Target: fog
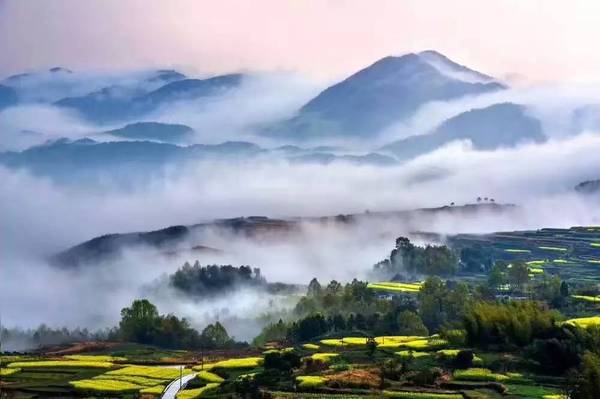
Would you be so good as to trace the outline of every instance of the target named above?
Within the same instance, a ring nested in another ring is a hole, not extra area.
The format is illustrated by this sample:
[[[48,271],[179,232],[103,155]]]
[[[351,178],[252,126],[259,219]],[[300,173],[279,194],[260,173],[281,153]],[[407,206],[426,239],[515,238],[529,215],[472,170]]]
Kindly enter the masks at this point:
[[[600,167],[600,135],[583,134],[569,139],[553,139],[544,144],[487,152],[474,151],[468,143],[456,143],[400,166],[382,168],[339,163],[326,166],[290,164],[282,161],[214,162],[197,164],[166,180],[157,181],[141,190],[130,192],[113,191],[97,192],[62,186],[19,172],[1,169],[0,216],[3,221],[1,299],[4,325],[34,326],[40,323],[98,328],[117,324],[120,309],[136,298],[149,296],[163,313],[171,312],[189,317],[198,328],[220,317],[238,338],[249,339],[258,332],[258,326],[240,323],[237,317],[250,318],[291,306],[264,294],[245,290],[229,296],[196,303],[178,298],[166,288],[156,292],[147,288],[162,275],[175,271],[185,260],[260,267],[269,281],[306,283],[313,277],[346,281],[356,276],[363,277],[373,264],[387,256],[396,236],[416,231],[432,231],[446,234],[546,227],[560,227],[600,223],[600,211],[597,200],[581,198],[573,193],[572,187],[584,178],[591,178]],[[104,233],[149,230],[176,224],[190,224],[217,218],[256,215],[280,217],[330,215],[404,209],[470,202],[479,195],[495,198],[499,203],[516,203],[520,206],[507,213],[485,213],[464,217],[449,214],[411,219],[410,224],[401,219],[368,219],[348,227],[307,222],[293,239],[261,242],[222,234],[206,234],[191,244],[207,245],[224,251],[218,255],[161,257],[150,251],[131,252],[117,261],[76,271],[59,270],[45,263],[48,256],[82,241]]]
[[[396,237],[422,231],[448,234],[600,224],[599,199],[576,195],[572,187],[585,179],[597,179],[600,168],[600,135],[591,117],[582,125],[573,124],[575,111],[599,98],[597,89],[542,87],[516,89],[448,102],[428,103],[414,117],[383,132],[379,138],[346,144],[362,154],[390,140],[429,131],[444,120],[469,109],[508,100],[528,105],[528,112],[541,119],[548,142],[490,151],[476,151],[468,141],[456,142],[405,163],[384,167],[361,165],[338,161],[328,165],[291,163],[279,158],[263,157],[253,159],[200,161],[172,170],[142,186],[125,191],[115,185],[96,190],[76,185],[64,185],[20,171],[0,167],[0,201],[2,276],[0,280],[0,310],[5,326],[34,327],[41,323],[57,326],[100,328],[117,325],[120,309],[136,298],[147,297],[163,312],[188,317],[198,329],[219,318],[236,338],[251,339],[261,328],[256,318],[270,314],[274,317],[294,306],[293,298],[284,299],[254,290],[242,289],[209,300],[195,301],[181,296],[161,282],[186,261],[260,267],[267,280],[303,284],[317,276],[321,281],[365,278],[374,263],[387,257]],[[247,140],[273,146],[286,144],[256,135],[258,126],[289,117],[323,86],[290,74],[256,75],[245,80],[241,87],[209,100],[179,101],[154,111],[145,119],[189,125],[195,129],[194,143],[218,143],[228,140]],[[255,240],[218,231],[209,231],[182,244],[182,249],[201,244],[221,250],[218,254],[193,254],[184,251],[176,256],[163,256],[148,248],[129,251],[117,260],[76,270],[59,269],[48,264],[47,257],[93,237],[110,233],[154,230],[177,224],[187,225],[222,218],[257,215],[281,218],[332,216],[340,214],[366,214],[356,224],[344,225],[304,220],[298,233],[275,240]],[[33,101],[0,111],[1,149],[19,149],[61,137],[78,138],[91,136],[110,127],[93,125],[72,112],[37,102]],[[478,196],[494,198],[497,203],[513,203],[519,206],[500,213],[482,211],[469,215],[441,213],[411,217],[377,217],[377,213],[474,202]],[[72,83],[72,93],[87,89]],[[54,98],[50,87],[43,98]],[[91,79],[94,88],[105,83]]]

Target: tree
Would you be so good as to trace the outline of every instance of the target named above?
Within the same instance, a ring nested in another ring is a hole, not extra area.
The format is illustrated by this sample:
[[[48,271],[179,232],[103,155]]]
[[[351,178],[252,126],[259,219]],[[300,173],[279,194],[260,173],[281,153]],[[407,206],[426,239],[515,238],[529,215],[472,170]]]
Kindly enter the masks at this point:
[[[409,310],[405,310],[399,314],[397,318],[398,328],[398,335],[415,336],[425,336],[429,335],[429,331],[419,316],[415,313]]]
[[[560,295],[564,298],[570,297],[569,296],[569,286],[567,282],[563,280],[560,286]]]
[[[374,338],[373,337],[369,337],[366,341],[366,349],[369,357],[372,357],[374,354],[376,350],[377,346],[377,344]]]
[[[490,271],[490,273],[488,277],[488,285],[490,288],[497,289],[497,288],[505,283],[505,278],[501,268],[499,265],[494,265]]]
[[[213,324],[209,324],[202,332],[200,337],[201,341],[203,347],[208,348],[221,348],[230,345],[232,341],[223,325],[218,321]]]
[[[126,341],[135,342],[145,344],[152,344],[160,323],[160,319],[157,308],[146,299],[139,299],[133,301],[132,305],[128,308],[121,309],[121,320],[119,324],[120,331],[122,338]]]
[[[455,368],[462,369],[466,369],[472,367],[474,358],[474,355],[472,351],[468,350],[460,350],[456,355],[453,360],[453,364]]]
[[[521,290],[525,284],[529,282],[529,269],[526,263],[522,261],[517,261],[512,263],[511,267],[508,270],[508,274],[509,280],[513,286],[517,287]]]
[[[307,296],[313,298],[320,298],[322,295],[322,289],[321,285],[316,278],[313,278],[310,282],[308,286],[307,292]]]
[[[440,278],[436,277],[430,277],[424,283],[418,295],[419,299],[419,314],[424,324],[430,330],[435,330],[447,321],[447,315],[445,311],[444,303],[447,292],[446,286]]]
[[[574,399],[594,399],[598,398],[598,394],[600,391],[600,357],[590,352],[586,352],[583,357],[582,369],[580,377],[574,392],[571,397]]]

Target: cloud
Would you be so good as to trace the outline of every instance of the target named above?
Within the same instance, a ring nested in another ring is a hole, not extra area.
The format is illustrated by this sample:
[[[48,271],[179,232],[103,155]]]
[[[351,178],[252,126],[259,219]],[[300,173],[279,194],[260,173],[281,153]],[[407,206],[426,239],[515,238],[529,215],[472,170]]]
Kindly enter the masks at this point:
[[[150,296],[163,311],[190,317],[196,326],[201,327],[228,308],[227,320],[234,326],[247,316],[273,311],[271,296],[243,291],[237,292],[230,299],[196,303],[173,299],[172,293],[152,294],[145,288],[162,275],[173,271],[185,261],[197,258],[203,263],[249,264],[261,268],[269,280],[305,283],[314,276],[326,281],[333,278],[343,281],[362,275],[376,262],[387,255],[397,236],[415,231],[432,231],[446,234],[593,224],[600,224],[599,201],[576,196],[571,188],[581,180],[596,178],[600,165],[600,135],[585,134],[567,139],[553,139],[544,144],[483,152],[475,151],[468,143],[458,142],[399,166],[387,167],[359,166],[341,162],[326,165],[302,165],[270,160],[230,162],[201,162],[164,179],[158,179],[144,188],[126,191],[115,188],[100,192],[71,186],[60,186],[24,173],[1,168],[0,217],[3,221],[3,278],[0,282],[0,303],[4,324],[30,326],[43,322],[55,325],[98,327],[115,324],[120,309],[138,297]],[[426,215],[410,218],[367,218],[352,226],[306,222],[299,234],[290,239],[272,240],[254,240],[220,232],[206,233],[190,243],[207,245],[224,250],[225,254],[164,258],[146,250],[134,251],[115,261],[80,271],[56,270],[45,263],[47,256],[89,238],[106,233],[150,230],[176,224],[188,224],[217,218],[254,215],[277,217],[330,215],[404,209],[473,201],[478,196],[494,197],[498,203],[511,202],[521,205],[510,213],[482,213],[466,217],[454,214]],[[250,327],[235,331],[240,338],[250,338],[259,325],[249,323]],[[249,314],[249,303],[256,313]],[[429,180],[419,177],[429,173]]]
[[[158,121],[168,123],[181,123],[194,128],[196,132],[194,143],[211,144],[221,143],[228,140],[242,140],[270,144],[277,144],[258,134],[259,129],[275,121],[289,117],[305,103],[318,93],[321,88],[319,83],[296,74],[280,73],[250,73],[243,79],[240,87],[226,92],[222,95],[210,98],[201,98],[193,100],[169,103],[144,118],[148,120]]]

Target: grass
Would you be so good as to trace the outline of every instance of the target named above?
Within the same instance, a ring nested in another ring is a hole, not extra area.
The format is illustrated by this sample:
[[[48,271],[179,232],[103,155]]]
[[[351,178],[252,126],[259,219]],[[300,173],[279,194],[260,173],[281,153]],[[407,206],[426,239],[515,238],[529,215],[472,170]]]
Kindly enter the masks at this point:
[[[114,367],[113,363],[104,361],[90,361],[68,360],[63,360],[59,361],[39,361],[17,362],[10,363],[7,367],[12,368],[19,368],[23,369],[32,368],[90,368],[109,369]]]
[[[575,295],[570,296],[574,299],[583,301],[592,302],[600,302],[600,296],[593,296]]]
[[[422,286],[422,283],[412,283],[390,282],[381,282],[377,283],[369,283],[366,288],[377,290],[387,291],[394,292],[417,293],[419,292]]]
[[[529,261],[525,263],[529,266],[541,266],[547,263],[545,260],[532,260],[534,261]]]
[[[206,382],[213,383],[220,383],[224,381],[224,379],[218,375],[209,371],[205,370],[201,370],[203,371],[198,372],[197,377],[202,380]]]
[[[63,357],[66,359],[81,361],[87,361],[108,362],[112,362],[127,361],[126,357],[111,356],[107,355],[68,355]]]
[[[569,250],[566,248],[560,247],[544,246],[540,246],[537,248],[544,250],[555,251],[562,252],[566,252]]]
[[[448,345],[448,341],[438,338],[433,339],[420,339],[403,343],[402,346],[407,349],[418,350],[432,350],[439,349],[443,347]]]
[[[421,392],[399,391],[383,391],[383,396],[390,398],[395,398],[418,399],[463,399],[463,395],[456,393],[435,393]]]
[[[298,386],[304,388],[313,388],[323,386],[327,381],[328,380],[324,377],[320,376],[297,376],[296,379],[298,382]]]
[[[600,316],[591,316],[593,317],[577,318],[568,320],[563,323],[568,324],[569,324],[576,327],[585,328],[592,326],[595,326],[600,325]]]
[[[486,381],[501,382],[510,378],[503,374],[493,373],[491,370],[483,368],[471,368],[464,370],[456,370],[454,373],[454,377],[456,380],[475,381]]]
[[[141,389],[139,392],[142,394],[147,394],[156,395],[158,396],[162,394],[165,389],[165,386],[161,385],[157,385],[155,386]]]
[[[209,370],[218,368],[229,369],[236,369],[253,368],[257,367],[261,365],[263,361],[263,357],[250,357],[246,358],[240,358],[230,359],[208,364],[200,365],[193,367],[193,370]]]
[[[120,375],[108,374],[106,373],[92,378],[97,379],[105,379],[116,380],[134,383],[134,384],[142,386],[147,387],[164,384],[171,381],[173,379],[162,379],[145,377],[141,376],[125,375]]]
[[[536,268],[530,267],[529,270],[530,273],[535,275],[536,274],[543,274],[544,272],[545,271],[541,268]]]
[[[201,397],[205,394],[214,389],[218,388],[220,384],[216,383],[210,383],[205,386],[200,388],[180,391],[176,395],[176,399],[193,399]]]
[[[328,362],[333,358],[339,356],[339,354],[335,353],[316,353],[310,356],[310,357],[315,360],[320,360],[324,362]]]
[[[511,396],[526,399],[552,399],[561,398],[561,397],[556,390],[551,389],[544,387],[533,385],[506,385],[508,389],[508,392]]]
[[[107,379],[83,379],[85,380],[71,381],[70,385],[79,390],[87,391],[106,392],[119,392],[121,393],[138,391],[145,387],[126,381]]]
[[[395,355],[399,356],[402,358],[408,358],[412,355],[413,358],[417,358],[431,356],[432,352],[424,352],[414,351],[405,350],[401,351],[395,352]]]
[[[340,399],[363,399],[367,398],[363,395],[343,394],[330,394],[320,393],[298,392],[292,392],[270,391],[269,393],[276,399]]]
[[[457,370],[453,373],[456,380],[469,381],[478,381],[501,382],[510,382],[518,384],[526,384],[532,382],[519,373],[505,373],[507,374],[494,373],[490,370],[485,368],[471,368],[464,370]]]
[[[315,344],[309,343],[302,345],[303,348],[309,350],[317,350],[321,347],[320,346]]]
[[[381,336],[374,338],[379,348],[397,348],[403,346],[408,343],[411,342],[430,339],[430,337],[416,336]],[[364,337],[343,337],[345,338],[327,339],[320,340],[320,343],[326,346],[333,346],[337,347],[346,346],[365,346],[367,342],[368,338]]]
[[[139,376],[159,379],[172,380],[180,377],[180,370],[177,368],[157,367],[149,366],[129,366],[116,370],[107,372],[106,375],[120,375]],[[183,369],[183,375],[191,374],[190,370]]]
[[[12,375],[17,373],[21,371],[21,369],[19,368],[3,368],[1,369],[0,370],[0,377],[3,377]]]

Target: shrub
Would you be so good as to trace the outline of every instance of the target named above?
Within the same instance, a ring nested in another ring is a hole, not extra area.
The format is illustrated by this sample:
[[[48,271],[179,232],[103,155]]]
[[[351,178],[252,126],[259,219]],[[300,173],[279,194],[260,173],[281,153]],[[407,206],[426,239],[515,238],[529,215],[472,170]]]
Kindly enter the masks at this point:
[[[474,355],[472,351],[466,350],[460,350],[456,355],[453,362],[454,367],[461,369],[466,369],[472,367],[474,359]]]

